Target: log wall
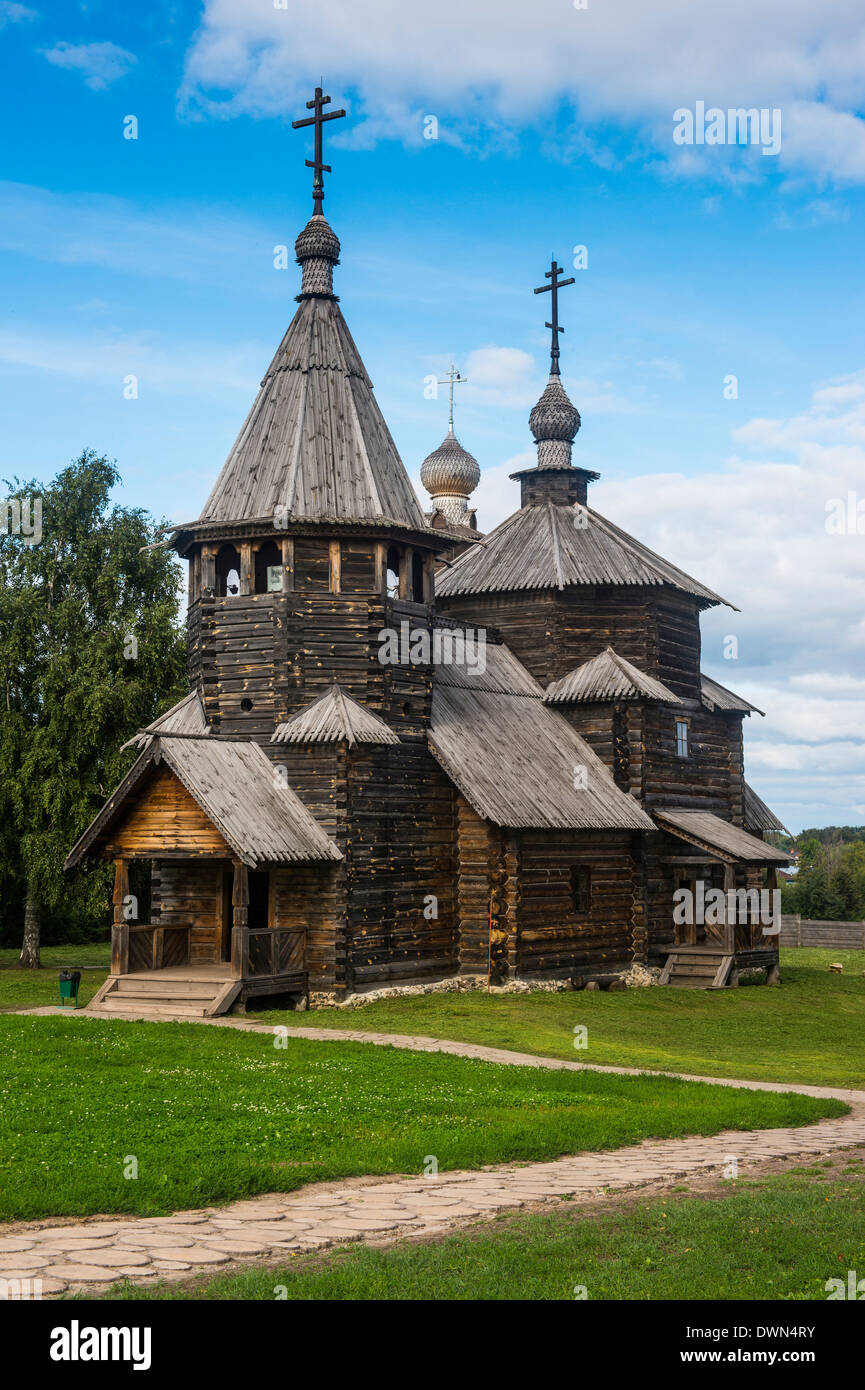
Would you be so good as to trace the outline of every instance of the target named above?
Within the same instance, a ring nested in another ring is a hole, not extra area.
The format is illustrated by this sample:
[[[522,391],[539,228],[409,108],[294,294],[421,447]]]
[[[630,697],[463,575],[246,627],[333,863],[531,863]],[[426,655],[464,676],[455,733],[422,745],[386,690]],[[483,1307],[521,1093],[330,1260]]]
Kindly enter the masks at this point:
[[[518,970],[521,976],[529,972],[574,970],[591,974],[625,966],[641,953],[639,947],[640,908],[639,903],[640,873],[630,832],[583,832],[522,830],[519,835]],[[584,866],[592,874],[589,912],[577,914],[572,891],[572,866]]]
[[[222,882],[224,870],[230,867],[230,860],[198,863],[187,860],[156,860],[152,864],[152,921],[155,926],[190,926],[189,963],[193,965],[214,963],[220,960],[220,938],[222,915]]]

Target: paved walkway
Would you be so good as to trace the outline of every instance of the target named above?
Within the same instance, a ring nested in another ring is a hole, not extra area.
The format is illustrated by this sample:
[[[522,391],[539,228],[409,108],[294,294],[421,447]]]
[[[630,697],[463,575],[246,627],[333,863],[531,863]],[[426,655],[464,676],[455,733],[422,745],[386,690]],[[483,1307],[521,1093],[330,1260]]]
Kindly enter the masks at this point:
[[[224,1270],[261,1257],[272,1260],[350,1240],[390,1238],[402,1234],[436,1235],[458,1224],[544,1201],[721,1172],[735,1155],[740,1175],[748,1163],[821,1154],[865,1143],[865,1091],[703,1077],[683,1078],[746,1089],[794,1092],[841,1099],[851,1107],[850,1115],[796,1128],[724,1132],[716,1136],[649,1141],[611,1152],[588,1152],[548,1162],[502,1165],[478,1170],[385,1180],[375,1178],[315,1185],[289,1194],[278,1194],[156,1218],[108,1219],[88,1218],[75,1225],[17,1224],[14,1234],[0,1235],[0,1280],[40,1279],[43,1295],[82,1290],[96,1292],[125,1276],[137,1283],[184,1278],[203,1270]],[[554,1069],[609,1071],[629,1075],[647,1074],[631,1068],[609,1068],[458,1042],[423,1037],[311,1028],[291,1028],[288,1035],[327,1041],[347,1040],[473,1057],[504,1064]],[[273,1034],[271,1026],[232,1018],[200,1021],[205,1024]]]

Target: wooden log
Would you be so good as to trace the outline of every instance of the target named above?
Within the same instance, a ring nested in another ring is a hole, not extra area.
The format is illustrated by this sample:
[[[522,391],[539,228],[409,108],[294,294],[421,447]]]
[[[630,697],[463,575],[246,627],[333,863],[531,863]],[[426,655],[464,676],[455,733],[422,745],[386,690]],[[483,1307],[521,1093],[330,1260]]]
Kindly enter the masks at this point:
[[[124,899],[129,895],[129,883],[128,860],[122,857],[115,859],[115,878],[113,892],[113,912],[111,973],[116,975],[129,973],[129,924],[126,918]]]

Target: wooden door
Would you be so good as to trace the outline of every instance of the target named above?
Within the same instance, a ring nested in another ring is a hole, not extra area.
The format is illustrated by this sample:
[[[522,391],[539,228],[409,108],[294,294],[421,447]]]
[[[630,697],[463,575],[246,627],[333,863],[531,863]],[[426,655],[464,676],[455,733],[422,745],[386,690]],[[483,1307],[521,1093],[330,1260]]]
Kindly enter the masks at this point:
[[[694,908],[696,901],[696,876],[688,874],[678,873],[676,877],[674,887],[679,890],[684,889],[690,893],[690,902],[691,906],[688,912],[690,920],[685,922],[675,921],[675,939],[676,945],[695,945],[697,940],[697,929],[694,917]],[[676,915],[681,917],[681,912]]]

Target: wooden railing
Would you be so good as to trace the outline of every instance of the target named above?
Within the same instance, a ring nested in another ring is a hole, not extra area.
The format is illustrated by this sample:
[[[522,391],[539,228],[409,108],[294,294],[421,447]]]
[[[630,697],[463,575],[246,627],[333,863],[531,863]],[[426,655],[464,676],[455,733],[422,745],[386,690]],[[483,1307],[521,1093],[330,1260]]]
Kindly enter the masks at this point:
[[[126,922],[114,925],[112,935],[111,974],[117,974],[158,969],[188,963],[190,926],[186,924],[130,924]]]
[[[234,927],[232,938],[232,976],[239,979],[275,977],[304,971],[304,945],[305,933],[295,928],[258,928]]]

